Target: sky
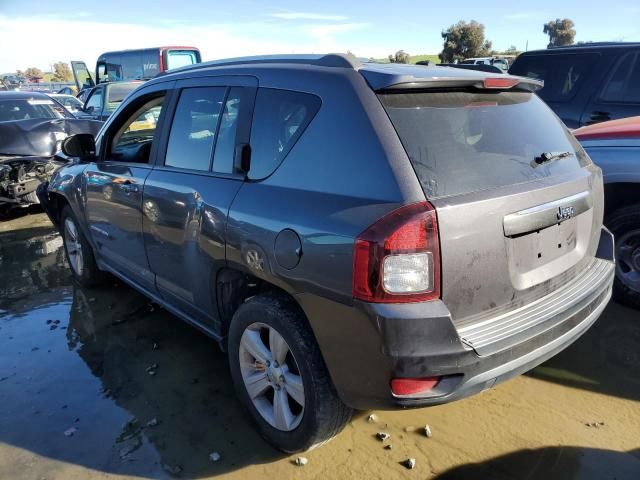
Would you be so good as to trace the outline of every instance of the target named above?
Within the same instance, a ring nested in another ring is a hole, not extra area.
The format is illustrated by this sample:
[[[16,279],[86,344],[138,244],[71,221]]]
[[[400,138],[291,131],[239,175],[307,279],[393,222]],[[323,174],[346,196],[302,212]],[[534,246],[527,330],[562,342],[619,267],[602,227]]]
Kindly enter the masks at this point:
[[[411,54],[437,54],[442,48],[441,31],[460,20],[476,20],[485,25],[485,35],[498,51],[514,45],[521,50],[547,47],[548,38],[542,31],[543,24],[552,19],[569,17],[576,23],[576,41],[640,41],[640,0],[610,0],[606,2],[591,0],[538,0],[531,2],[511,2],[457,0],[453,2],[431,1],[328,0],[316,1],[273,0],[269,2],[246,0],[105,0],[97,1],[59,0],[0,0],[0,72],[9,72],[34,66],[46,71],[56,61],[84,60],[92,71],[99,54],[106,51],[165,45],[190,45],[199,47],[205,60],[257,54],[352,52],[358,56],[380,58],[401,49]]]

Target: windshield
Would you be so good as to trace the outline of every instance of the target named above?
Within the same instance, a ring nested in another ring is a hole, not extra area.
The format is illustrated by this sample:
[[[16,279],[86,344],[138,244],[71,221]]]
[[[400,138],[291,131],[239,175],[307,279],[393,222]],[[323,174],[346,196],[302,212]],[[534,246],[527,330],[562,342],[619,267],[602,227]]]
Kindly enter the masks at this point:
[[[196,51],[190,50],[169,50],[167,53],[167,70],[169,70],[180,67],[192,65],[198,63]]]
[[[65,118],[65,116],[56,109],[57,104],[52,99],[30,98],[32,99],[25,98],[23,99],[4,99],[0,100],[0,122],[34,119],[52,119]]]
[[[423,93],[390,93],[379,96],[401,140],[426,194],[432,198],[454,195],[530,181],[575,170],[589,161],[578,143],[552,112],[535,94],[527,92],[485,92],[450,91]],[[535,159],[546,158],[544,154],[551,154],[554,161],[540,163]],[[569,151],[569,155],[558,157],[553,155]]]
[[[121,84],[113,84],[109,85],[108,92],[108,97],[107,101],[106,110],[111,111],[115,110],[122,101],[134,90],[142,83],[123,83]]]

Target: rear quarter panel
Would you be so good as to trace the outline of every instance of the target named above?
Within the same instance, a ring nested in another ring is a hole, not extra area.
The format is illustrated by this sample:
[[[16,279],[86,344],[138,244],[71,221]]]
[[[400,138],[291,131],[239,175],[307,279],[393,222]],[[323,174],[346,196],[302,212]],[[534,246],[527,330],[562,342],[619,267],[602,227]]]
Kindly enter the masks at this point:
[[[352,303],[352,278],[353,246],[355,237],[382,216],[404,204],[424,200],[424,195],[397,136],[377,97],[357,72],[345,69],[318,69],[313,76],[285,75],[272,68],[259,78],[260,86],[306,92],[318,95],[322,101],[321,108],[294,147],[271,176],[259,182],[245,182],[230,208],[227,235],[227,261],[236,268],[248,270],[246,254],[251,249],[259,251],[265,260],[264,270],[250,272],[293,293],[306,292],[325,296],[344,303]],[[301,239],[302,251],[300,263],[289,271],[278,264],[274,256],[275,237],[285,228],[293,229]],[[322,312],[306,312],[311,316],[323,316]]]

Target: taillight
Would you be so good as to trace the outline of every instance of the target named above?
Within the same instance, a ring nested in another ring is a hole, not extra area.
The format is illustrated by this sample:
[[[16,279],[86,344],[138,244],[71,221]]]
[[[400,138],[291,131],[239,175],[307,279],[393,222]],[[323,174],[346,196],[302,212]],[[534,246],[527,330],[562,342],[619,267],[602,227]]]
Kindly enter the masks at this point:
[[[483,82],[485,89],[506,89],[511,88],[517,85],[521,81],[516,78],[491,78],[485,78]]]
[[[353,284],[353,297],[360,300],[377,303],[402,303],[434,300],[440,297],[440,256],[436,212],[428,202],[421,202],[403,207],[388,214],[359,235],[355,242]]]

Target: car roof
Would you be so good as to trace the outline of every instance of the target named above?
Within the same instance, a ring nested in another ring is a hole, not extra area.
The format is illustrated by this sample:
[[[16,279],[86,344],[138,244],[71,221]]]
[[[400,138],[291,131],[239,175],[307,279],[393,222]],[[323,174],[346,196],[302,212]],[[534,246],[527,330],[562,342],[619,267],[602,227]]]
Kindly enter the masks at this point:
[[[219,73],[231,67],[258,68],[262,70],[271,68],[276,69],[290,68],[298,70],[323,68],[332,69],[344,69],[356,71],[362,75],[373,90],[381,90],[393,88],[428,88],[470,85],[474,82],[479,82],[496,75],[476,70],[468,70],[430,65],[415,65],[392,63],[376,63],[361,60],[345,54],[306,54],[304,55],[273,55],[233,58],[213,61],[182,67],[160,75],[149,82],[163,81],[170,78],[176,79],[196,73],[205,74]],[[535,80],[501,74],[500,78],[516,78],[533,89],[543,85]]]
[[[17,91],[0,91],[0,99],[24,99],[39,98],[46,99],[50,97],[47,94],[39,92]]]
[[[588,140],[613,139],[617,139],[640,138],[640,116],[631,117],[599,123],[583,127],[573,131],[574,135],[581,141]]]
[[[579,51],[599,51],[611,49],[625,49],[629,48],[640,47],[640,42],[593,42],[589,43],[579,44],[559,47],[553,47],[545,49],[533,50],[527,52],[523,52],[520,56],[538,55],[550,55],[560,53],[569,53]]]

